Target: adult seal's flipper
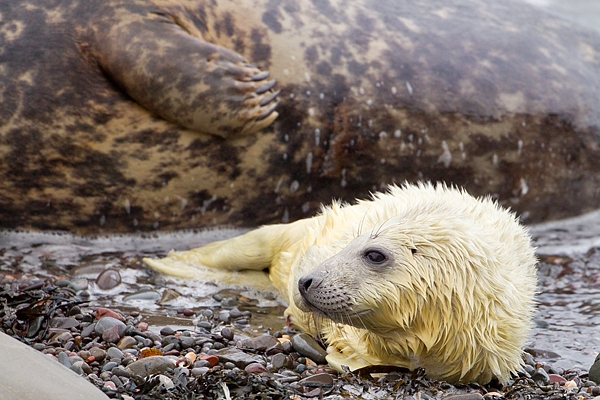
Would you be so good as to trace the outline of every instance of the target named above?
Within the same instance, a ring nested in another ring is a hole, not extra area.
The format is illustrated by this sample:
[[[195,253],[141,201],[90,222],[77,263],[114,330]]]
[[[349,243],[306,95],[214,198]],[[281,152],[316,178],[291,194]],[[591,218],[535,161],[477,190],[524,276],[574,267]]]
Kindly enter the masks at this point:
[[[171,13],[164,10],[149,11],[146,7],[129,6],[99,13],[99,18],[93,26],[95,41],[95,57],[106,75],[139,104],[165,119],[190,129],[227,138],[256,132],[272,123],[278,115],[274,110],[277,104],[277,92],[272,89],[276,81],[268,79],[269,74],[251,65],[238,53],[204,41],[199,30],[187,19],[185,11]]]

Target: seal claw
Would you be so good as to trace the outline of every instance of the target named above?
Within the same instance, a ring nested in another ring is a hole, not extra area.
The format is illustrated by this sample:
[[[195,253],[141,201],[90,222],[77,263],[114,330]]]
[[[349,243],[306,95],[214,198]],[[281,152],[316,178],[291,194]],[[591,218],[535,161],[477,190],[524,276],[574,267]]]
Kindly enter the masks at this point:
[[[280,89],[272,93],[265,97],[260,101],[259,106],[265,106],[275,99],[280,93],[281,91]]]
[[[260,95],[266,92],[274,87],[276,83],[276,80],[272,80],[257,88],[259,89],[255,90],[255,93]]]
[[[277,101],[264,111],[261,115],[256,118],[256,121],[260,121],[265,119],[266,118],[271,114],[272,114],[279,103],[279,101]]]
[[[268,71],[264,71],[253,75],[250,79],[250,80],[255,81],[261,81],[269,77],[270,73]]]

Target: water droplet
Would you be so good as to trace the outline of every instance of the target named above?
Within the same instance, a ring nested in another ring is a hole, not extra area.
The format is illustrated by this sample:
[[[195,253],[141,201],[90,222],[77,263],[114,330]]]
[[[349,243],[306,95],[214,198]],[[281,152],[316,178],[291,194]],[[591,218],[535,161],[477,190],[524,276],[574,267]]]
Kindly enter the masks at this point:
[[[409,93],[411,96],[413,93],[413,89],[411,85],[407,80],[406,82],[406,86]]]

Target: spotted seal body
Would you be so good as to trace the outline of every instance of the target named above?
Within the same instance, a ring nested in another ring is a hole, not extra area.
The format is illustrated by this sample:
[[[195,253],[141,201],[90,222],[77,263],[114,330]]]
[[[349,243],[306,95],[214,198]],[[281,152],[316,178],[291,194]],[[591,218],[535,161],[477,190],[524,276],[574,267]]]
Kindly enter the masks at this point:
[[[426,2],[361,0],[348,4],[335,1],[287,1],[279,2],[237,1],[31,0],[0,5],[0,219],[2,228],[66,229],[87,232],[186,228],[227,223],[249,225],[307,217],[331,198],[353,199],[389,183],[426,178],[462,184],[475,194],[489,193],[533,222],[578,213],[598,205],[599,172],[598,141],[600,106],[599,37],[521,3],[492,4],[476,0]]]
[[[210,244],[190,251],[172,252],[162,260],[143,259],[147,264],[158,271],[186,278],[206,278],[206,271],[244,269],[258,271],[268,268],[271,281],[289,302],[288,314],[293,324],[314,335],[322,335],[329,345],[327,361],[341,370],[343,365],[354,369],[369,365],[396,365],[412,368],[423,367],[430,377],[452,381],[487,383],[494,376],[504,382],[522,365],[521,353],[530,325],[536,281],[536,260],[529,236],[512,213],[501,208],[488,198],[477,200],[465,192],[438,185],[421,184],[392,187],[389,192],[376,194],[371,201],[361,201],[352,206],[342,206],[338,203],[324,209],[320,215],[289,224],[269,225],[231,239]],[[248,279],[239,279],[238,284],[248,284]]]

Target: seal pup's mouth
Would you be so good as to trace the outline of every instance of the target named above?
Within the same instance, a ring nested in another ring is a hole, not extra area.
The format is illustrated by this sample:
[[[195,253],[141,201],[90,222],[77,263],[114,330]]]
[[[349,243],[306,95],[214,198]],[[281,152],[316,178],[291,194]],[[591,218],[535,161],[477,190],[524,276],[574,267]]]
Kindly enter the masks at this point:
[[[362,309],[350,295],[345,291],[342,288],[324,283],[323,279],[308,274],[299,279],[297,290],[294,294],[294,302],[298,308],[305,312],[312,312],[320,316],[328,318],[336,322],[366,328],[369,315],[373,313],[373,309]]]

